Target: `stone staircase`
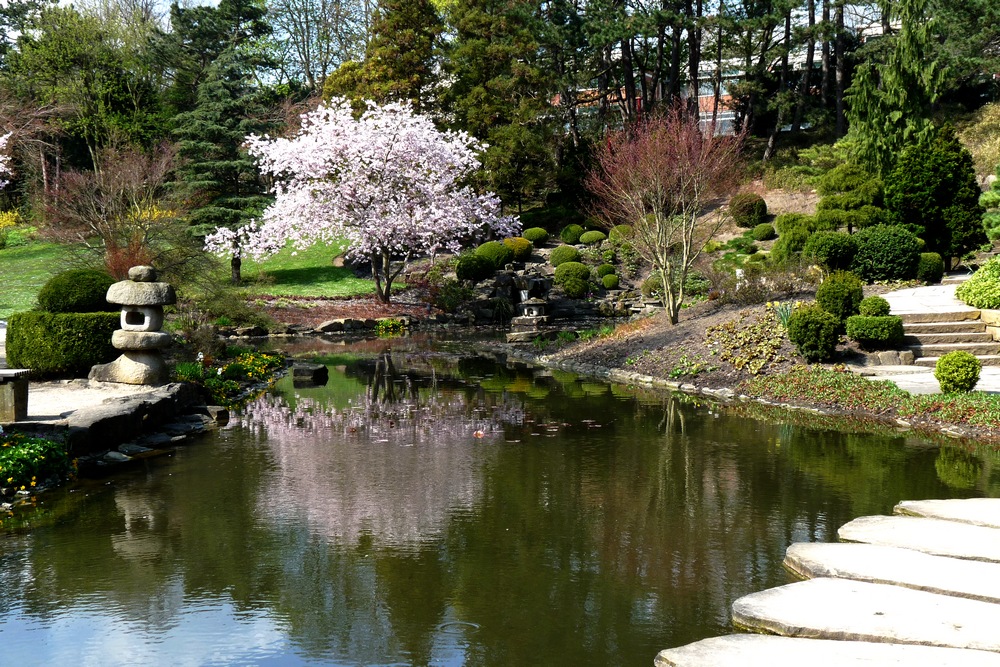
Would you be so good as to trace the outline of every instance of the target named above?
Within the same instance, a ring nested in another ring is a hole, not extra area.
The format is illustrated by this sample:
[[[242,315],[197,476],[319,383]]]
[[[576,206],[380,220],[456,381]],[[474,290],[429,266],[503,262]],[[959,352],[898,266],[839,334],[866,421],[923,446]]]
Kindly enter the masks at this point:
[[[978,309],[952,312],[908,313],[901,315],[904,325],[904,341],[905,349],[913,353],[915,365],[934,367],[940,356],[955,350],[964,350],[978,357],[983,365],[1000,366],[1000,340],[995,339],[998,328],[983,320],[982,313]]]

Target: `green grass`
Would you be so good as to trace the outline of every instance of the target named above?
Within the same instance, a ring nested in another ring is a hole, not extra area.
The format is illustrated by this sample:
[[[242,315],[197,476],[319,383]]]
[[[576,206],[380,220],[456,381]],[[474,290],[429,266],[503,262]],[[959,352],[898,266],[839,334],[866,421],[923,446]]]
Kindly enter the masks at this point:
[[[350,269],[333,266],[333,259],[343,252],[345,244],[317,244],[304,250],[295,251],[293,247],[287,247],[279,253],[260,262],[249,260],[243,262],[243,278],[260,294],[278,297],[349,297],[374,293],[374,283],[370,280],[357,278]],[[403,285],[394,283],[394,289]]]
[[[14,313],[29,310],[35,306],[37,293],[47,280],[57,273],[70,267],[72,257],[69,246],[43,242],[34,242],[24,245],[0,250],[0,319],[6,320]]]

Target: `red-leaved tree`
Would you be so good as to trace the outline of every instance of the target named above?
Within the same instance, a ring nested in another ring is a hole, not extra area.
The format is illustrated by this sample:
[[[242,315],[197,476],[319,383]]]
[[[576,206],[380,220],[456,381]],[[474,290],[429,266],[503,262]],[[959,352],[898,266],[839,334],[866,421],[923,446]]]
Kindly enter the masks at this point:
[[[706,242],[719,232],[726,214],[716,201],[737,187],[742,171],[740,160],[742,136],[719,136],[704,132],[696,119],[679,105],[661,114],[650,117],[627,129],[610,134],[597,151],[596,165],[584,182],[594,197],[595,213],[609,225],[628,224],[634,229],[629,241],[638,253],[652,265],[662,282],[662,300],[672,323],[676,324],[684,296],[684,284],[690,270]]]

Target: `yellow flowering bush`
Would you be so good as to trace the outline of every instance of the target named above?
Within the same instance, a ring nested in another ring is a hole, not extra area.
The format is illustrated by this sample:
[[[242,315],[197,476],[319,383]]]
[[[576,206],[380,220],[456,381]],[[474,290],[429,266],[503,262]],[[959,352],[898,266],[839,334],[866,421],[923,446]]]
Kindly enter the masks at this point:
[[[16,226],[21,222],[20,215],[17,211],[0,211],[0,229],[7,229]]]
[[[20,490],[28,490],[47,480],[54,478],[61,480],[72,474],[73,465],[69,459],[65,445],[41,438],[32,437],[19,433],[9,433],[0,429],[0,487],[10,493]]]

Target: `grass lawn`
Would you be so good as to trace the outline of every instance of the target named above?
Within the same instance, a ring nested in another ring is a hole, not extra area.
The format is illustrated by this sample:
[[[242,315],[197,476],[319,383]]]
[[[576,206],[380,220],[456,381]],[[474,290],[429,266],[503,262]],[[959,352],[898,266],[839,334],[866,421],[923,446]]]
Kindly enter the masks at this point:
[[[286,247],[283,251],[260,262],[249,260],[243,261],[243,276],[245,281],[261,294],[279,297],[349,297],[374,293],[374,284],[371,280],[357,278],[350,269],[333,266],[333,259],[342,253],[346,246],[341,244],[322,245],[317,244],[304,250],[295,251],[293,247]]]
[[[29,310],[35,306],[37,293],[47,280],[57,273],[70,267],[72,258],[70,248],[59,244],[40,242],[31,242],[29,244],[0,250],[0,319],[6,320],[14,313]]]

